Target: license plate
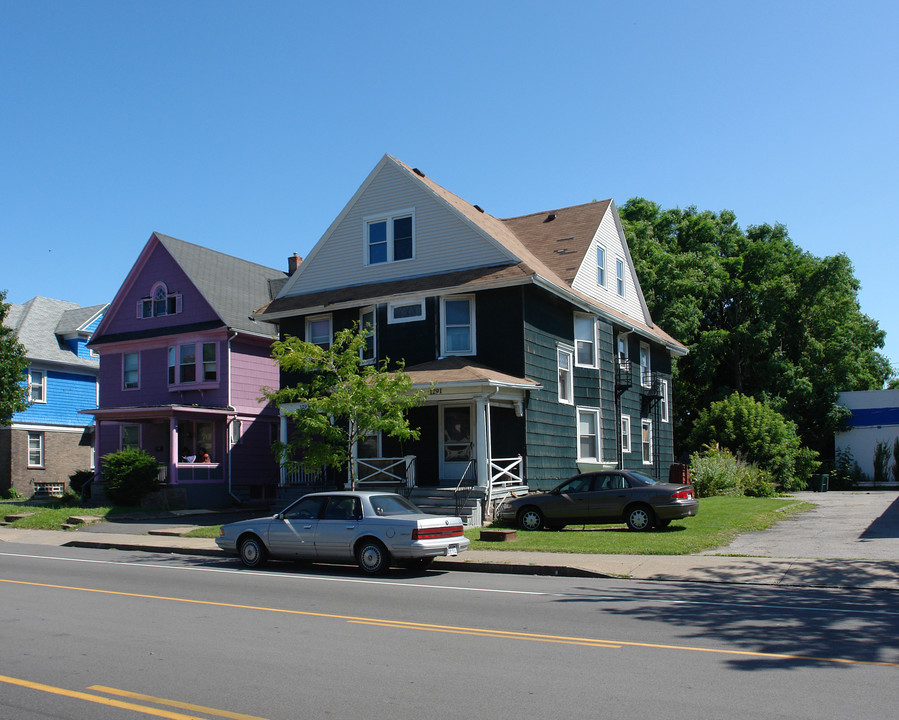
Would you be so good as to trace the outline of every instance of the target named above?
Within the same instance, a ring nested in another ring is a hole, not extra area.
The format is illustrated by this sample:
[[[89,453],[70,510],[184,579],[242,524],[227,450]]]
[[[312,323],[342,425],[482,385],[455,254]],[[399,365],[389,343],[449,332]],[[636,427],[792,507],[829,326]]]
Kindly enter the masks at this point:
[[[456,545],[449,545],[447,549],[447,555],[450,556],[454,556],[458,555],[458,546]]]

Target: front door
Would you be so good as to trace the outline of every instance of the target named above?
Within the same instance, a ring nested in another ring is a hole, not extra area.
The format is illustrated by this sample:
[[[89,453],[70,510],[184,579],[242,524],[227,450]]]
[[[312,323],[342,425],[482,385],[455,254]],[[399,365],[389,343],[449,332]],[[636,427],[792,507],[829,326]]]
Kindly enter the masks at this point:
[[[471,405],[453,405],[449,406],[441,406],[440,419],[440,435],[441,439],[440,450],[440,471],[441,479],[450,480],[458,480],[462,478],[470,463],[474,458],[474,432],[473,413]]]

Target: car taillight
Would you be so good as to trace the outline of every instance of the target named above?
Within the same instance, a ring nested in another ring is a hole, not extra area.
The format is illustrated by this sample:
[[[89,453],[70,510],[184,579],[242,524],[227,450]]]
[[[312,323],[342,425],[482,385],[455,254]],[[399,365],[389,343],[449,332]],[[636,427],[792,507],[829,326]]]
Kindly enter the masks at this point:
[[[692,489],[684,489],[674,492],[672,495],[672,499],[692,499],[694,496]]]
[[[458,536],[463,534],[463,525],[454,525],[452,526],[429,528],[414,528],[412,534],[412,540],[438,539]]]

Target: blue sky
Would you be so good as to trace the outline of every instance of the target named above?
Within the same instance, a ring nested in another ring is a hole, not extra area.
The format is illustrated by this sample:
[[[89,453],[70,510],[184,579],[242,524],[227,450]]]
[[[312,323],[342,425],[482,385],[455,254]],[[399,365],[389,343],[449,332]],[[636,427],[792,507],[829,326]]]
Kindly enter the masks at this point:
[[[286,268],[287,255],[307,253],[385,152],[421,169],[440,184],[501,218],[611,197],[619,204],[640,195],[664,206],[734,211],[741,225],[783,222],[797,245],[818,256],[847,252],[861,285],[861,308],[888,332],[885,354],[899,367],[899,315],[896,311],[899,244],[892,214],[899,196],[899,54],[897,5],[889,2],[526,2],[28,2],[0,0],[0,286],[16,304],[40,294],[88,305],[111,300],[150,234],[157,231],[270,266]]]

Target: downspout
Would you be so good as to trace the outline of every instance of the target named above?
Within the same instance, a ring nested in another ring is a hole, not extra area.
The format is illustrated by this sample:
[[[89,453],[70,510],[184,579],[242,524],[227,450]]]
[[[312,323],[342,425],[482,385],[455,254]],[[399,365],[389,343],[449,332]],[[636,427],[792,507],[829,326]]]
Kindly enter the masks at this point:
[[[230,497],[235,500],[239,505],[243,502],[232,492],[232,461],[231,426],[236,418],[236,412],[226,427],[226,436],[225,441],[228,447],[227,462],[227,492]],[[237,331],[233,331],[233,335],[227,338],[227,365],[228,369],[227,382],[228,405],[229,409],[233,409],[232,398],[232,384],[231,341],[240,335]]]

